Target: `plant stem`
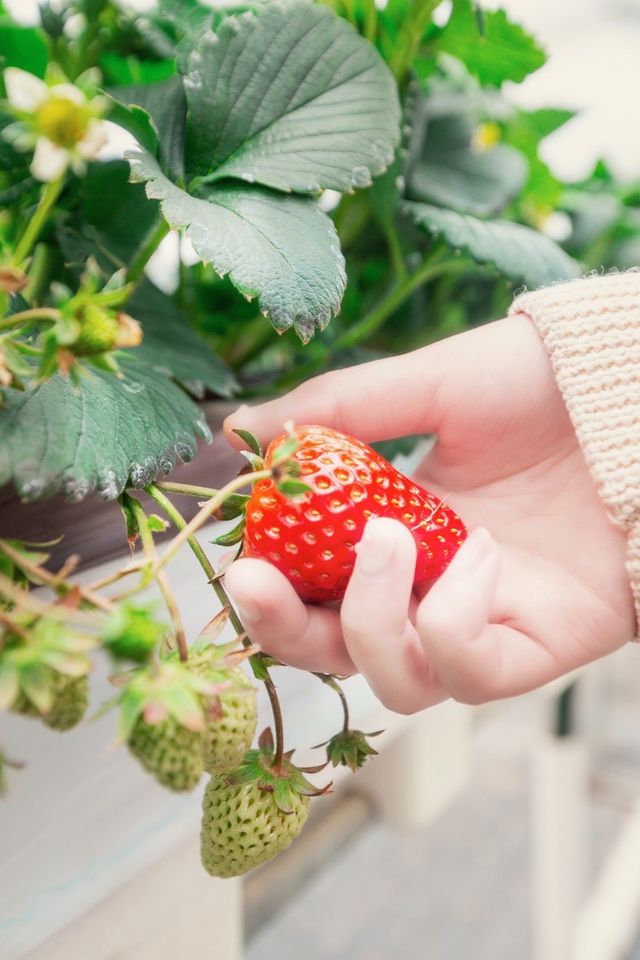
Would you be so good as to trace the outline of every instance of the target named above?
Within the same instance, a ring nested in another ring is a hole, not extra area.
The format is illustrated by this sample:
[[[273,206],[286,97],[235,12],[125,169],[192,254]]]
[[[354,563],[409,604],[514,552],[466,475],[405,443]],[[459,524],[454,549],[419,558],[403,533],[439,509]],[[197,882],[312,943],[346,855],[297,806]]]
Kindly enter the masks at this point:
[[[229,608],[229,619],[245,647],[253,645],[246,633],[244,627],[233,607],[228,596],[213,567],[196,537],[192,534],[186,539],[189,545],[222,605]],[[249,659],[256,676],[266,674],[266,679],[262,679],[267,691],[273,712],[276,737],[276,751],[274,764],[280,765],[284,750],[284,739],[282,713],[276,689],[260,654],[254,654]],[[145,492],[152,498],[182,533],[187,529],[187,522],[174,505],[154,483],[145,487]]]
[[[400,283],[405,282],[407,277],[407,269],[399,237],[394,223],[391,221],[385,225],[384,231],[396,279]]]
[[[82,627],[97,628],[97,623],[94,615],[81,610],[41,601],[31,593],[20,588],[6,575],[0,573],[0,594],[8,599],[21,609],[33,614],[36,618],[45,616],[50,619],[64,620]]]
[[[10,560],[26,574],[42,584],[48,586],[60,596],[66,596],[74,587],[65,582],[60,580],[58,575],[51,573],[40,566],[32,563],[4,540],[0,540],[0,552],[4,553]],[[80,597],[86,602],[106,613],[111,613],[113,609],[112,602],[98,595],[88,588],[82,588],[76,585]]]
[[[29,255],[40,234],[50,212],[57,200],[64,184],[65,174],[63,173],[60,177],[47,183],[42,190],[40,200],[19,241],[14,253],[13,259],[16,266],[21,267]]]
[[[126,279],[126,283],[136,283],[142,276],[149,260],[164,238],[170,232],[170,226],[163,217],[155,228],[150,234],[127,270]]]
[[[282,764],[284,752],[284,734],[282,713],[279,700],[274,683],[270,677],[263,681],[269,698],[273,714],[275,733],[275,751],[273,767],[277,775],[280,772]]]
[[[210,498],[216,495],[219,491],[216,489],[207,487],[167,481],[160,481],[155,484],[150,485],[155,489],[165,490],[170,493],[175,493],[197,498]],[[147,489],[148,495],[153,496],[148,487]],[[168,504],[172,503],[167,500]]]
[[[469,261],[460,258],[452,259],[442,262],[440,258],[429,257],[417,271],[403,281],[397,284],[379,304],[357,323],[344,332],[337,340],[333,346],[334,351],[353,346],[370,335],[383,325],[388,318],[420,287],[430,280],[442,275],[468,269]]]
[[[339,697],[341,701],[343,712],[343,732],[347,733],[349,729],[350,720],[348,702],[341,686],[332,675],[314,672],[314,675],[333,690]]]
[[[18,312],[3,318],[0,321],[0,330],[6,330],[23,325],[28,322],[36,320],[44,320],[57,321],[61,315],[61,311],[55,308],[41,307],[37,307]]]
[[[271,470],[263,470],[239,476],[220,489],[215,496],[210,499],[170,543],[160,559],[156,563],[152,572],[155,573],[169,562],[184,543],[189,541],[190,537],[212,516],[230,494],[248,484],[271,477]]]
[[[188,659],[188,651],[184,628],[177,603],[165,571],[159,570],[154,574],[174,627],[180,660],[185,663]],[[136,498],[126,495],[131,508],[141,540],[145,555],[154,565],[157,561],[157,552],[152,532],[150,528],[148,518],[141,504]]]

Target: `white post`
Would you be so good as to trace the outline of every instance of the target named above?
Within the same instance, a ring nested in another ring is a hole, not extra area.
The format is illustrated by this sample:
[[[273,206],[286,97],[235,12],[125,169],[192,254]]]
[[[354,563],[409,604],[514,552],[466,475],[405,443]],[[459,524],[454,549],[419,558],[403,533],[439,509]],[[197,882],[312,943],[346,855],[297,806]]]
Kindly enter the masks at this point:
[[[380,814],[392,826],[409,829],[421,827],[437,816],[457,795],[466,783],[470,768],[471,708],[452,701],[448,701],[415,716],[384,749],[378,757],[371,758],[358,776],[358,787],[371,795]]]
[[[559,737],[543,736],[534,750],[532,776],[532,836],[533,842],[532,889],[533,901],[533,960],[567,960],[571,955],[571,947],[576,920],[584,891],[587,856],[587,806],[589,761],[587,748],[584,742],[572,736]]]

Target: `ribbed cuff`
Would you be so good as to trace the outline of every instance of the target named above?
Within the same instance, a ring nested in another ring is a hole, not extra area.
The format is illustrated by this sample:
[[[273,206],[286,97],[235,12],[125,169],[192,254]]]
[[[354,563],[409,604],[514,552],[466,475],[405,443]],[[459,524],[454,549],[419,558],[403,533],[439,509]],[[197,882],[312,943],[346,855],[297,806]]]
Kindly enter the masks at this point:
[[[628,533],[627,567],[635,602],[637,622],[640,633],[640,269],[626,272],[592,276],[521,295],[513,303],[509,313],[524,313],[534,322],[549,354],[554,373],[591,473],[612,520]]]

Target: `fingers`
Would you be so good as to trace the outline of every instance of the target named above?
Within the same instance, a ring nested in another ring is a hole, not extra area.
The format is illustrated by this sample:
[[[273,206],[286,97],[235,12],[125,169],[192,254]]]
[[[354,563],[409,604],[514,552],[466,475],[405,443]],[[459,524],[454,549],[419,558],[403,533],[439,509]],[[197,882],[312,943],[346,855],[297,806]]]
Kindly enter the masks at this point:
[[[369,520],[357,549],[358,557],[341,607],[341,617],[344,640],[351,659],[384,705],[398,713],[412,713],[447,697],[436,680],[421,647],[417,633],[408,618],[416,560],[416,545],[411,533],[398,521],[382,518]]]
[[[533,577],[528,579],[510,570],[504,571],[500,550],[486,530],[478,528],[467,539],[448,568],[421,603],[416,613],[416,626],[425,655],[431,663],[440,682],[452,697],[464,703],[479,703],[515,695],[535,688],[563,672],[548,648],[536,640],[532,628],[535,622],[534,609],[546,600],[544,592],[536,594]],[[505,622],[508,607],[501,603],[499,594],[505,587],[509,602],[522,617],[513,619],[520,629]]]
[[[293,419],[298,423],[320,423],[365,441],[385,439],[422,431],[435,432],[438,426],[438,389],[444,365],[440,358],[452,349],[446,340],[406,355],[384,359],[325,374],[308,381],[284,396],[252,408],[244,406],[226,418],[224,428],[230,441],[238,448],[243,442],[231,432],[236,428],[248,430],[256,434],[264,444],[282,432],[284,422]]]
[[[343,644],[338,612],[329,608],[305,606],[290,583],[275,567],[261,560],[246,558],[232,564],[225,576],[225,587],[237,605],[240,617],[251,639],[267,652],[286,663],[297,668],[349,676],[357,671]]]

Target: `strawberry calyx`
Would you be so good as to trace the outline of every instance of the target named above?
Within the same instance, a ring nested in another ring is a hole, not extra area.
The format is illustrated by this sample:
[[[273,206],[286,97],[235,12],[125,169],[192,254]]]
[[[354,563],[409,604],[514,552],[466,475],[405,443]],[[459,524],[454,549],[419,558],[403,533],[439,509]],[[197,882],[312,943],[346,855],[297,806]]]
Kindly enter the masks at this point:
[[[295,795],[307,797],[324,795],[331,791],[331,783],[321,788],[317,787],[308,780],[304,774],[303,769],[292,763],[291,758],[294,751],[289,751],[277,762],[272,731],[267,727],[260,736],[257,748],[247,751],[242,762],[236,769],[224,777],[227,784],[237,786],[255,783],[259,790],[272,793],[278,809],[285,814],[293,812]],[[317,772],[318,768],[310,768],[305,772]]]
[[[317,746],[326,746],[327,763],[331,763],[334,767],[341,766],[346,766],[354,772],[361,768],[369,756],[377,755],[378,751],[370,745],[367,738],[382,735],[382,730],[369,733],[365,733],[361,731],[348,729],[341,731],[328,740]]]

